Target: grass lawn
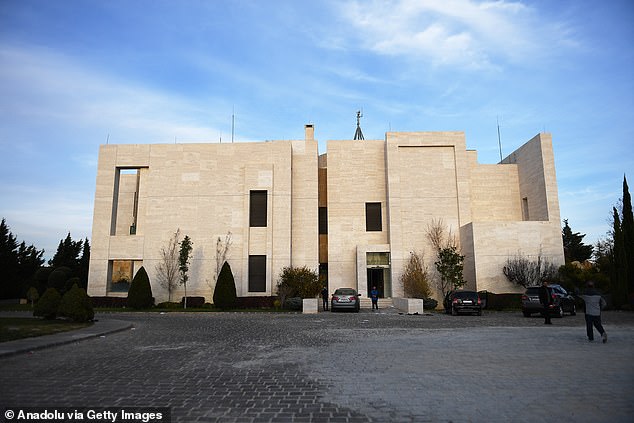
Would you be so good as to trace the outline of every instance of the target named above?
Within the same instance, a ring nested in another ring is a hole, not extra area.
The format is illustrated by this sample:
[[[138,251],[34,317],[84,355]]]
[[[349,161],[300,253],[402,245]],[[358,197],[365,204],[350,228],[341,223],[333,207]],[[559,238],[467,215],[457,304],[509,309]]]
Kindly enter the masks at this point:
[[[92,325],[92,323],[78,323],[59,320],[45,320],[37,318],[0,317],[0,342],[4,342],[19,339],[46,335],[78,329]]]

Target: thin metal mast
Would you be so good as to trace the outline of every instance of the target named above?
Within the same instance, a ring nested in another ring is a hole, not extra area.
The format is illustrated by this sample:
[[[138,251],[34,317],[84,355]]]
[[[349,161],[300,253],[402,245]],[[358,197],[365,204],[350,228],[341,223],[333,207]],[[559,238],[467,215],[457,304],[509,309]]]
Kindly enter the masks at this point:
[[[496,118],[497,128],[498,138],[499,150],[500,158],[500,162],[501,164],[503,159],[502,154],[501,139],[500,135],[500,131],[499,120],[497,116]]]
[[[364,140],[364,137],[362,131],[360,127],[360,118],[364,116],[363,115],[361,111],[357,111],[357,126],[354,137],[354,140]]]

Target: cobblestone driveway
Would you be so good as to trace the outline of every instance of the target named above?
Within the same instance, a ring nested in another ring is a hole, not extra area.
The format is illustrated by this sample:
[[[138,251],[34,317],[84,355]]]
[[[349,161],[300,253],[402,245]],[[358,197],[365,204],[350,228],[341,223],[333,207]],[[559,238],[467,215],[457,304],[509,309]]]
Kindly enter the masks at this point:
[[[583,315],[553,320],[554,325],[546,328],[540,318],[522,318],[521,313],[487,312],[481,317],[441,315],[410,316],[389,312],[373,313],[368,310],[358,313],[322,313],[315,315],[254,313],[156,314],[113,314],[116,319],[133,321],[135,329],[106,337],[0,359],[0,406],[99,407],[117,406],[170,407],[173,422],[385,422],[511,422],[632,422],[634,414],[634,314],[611,312],[604,314],[604,325],[610,336],[608,344],[586,342]]]

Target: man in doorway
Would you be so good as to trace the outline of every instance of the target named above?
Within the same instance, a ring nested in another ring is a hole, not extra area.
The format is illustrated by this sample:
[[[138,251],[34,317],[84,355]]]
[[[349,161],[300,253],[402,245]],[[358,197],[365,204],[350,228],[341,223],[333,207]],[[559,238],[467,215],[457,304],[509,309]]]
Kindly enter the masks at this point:
[[[374,310],[376,308],[378,311],[378,301],[379,293],[375,286],[373,286],[371,292],[370,290],[370,295],[372,303],[372,310]]]
[[[544,324],[552,325],[551,321],[550,310],[552,303],[552,297],[550,291],[548,287],[548,283],[545,279],[543,282],[542,280],[542,285],[539,289],[539,299],[543,309],[543,314],[545,319]]]
[[[322,299],[323,303],[323,309],[324,311],[328,311],[328,301],[329,297],[327,288],[328,287],[324,286],[321,292]]]

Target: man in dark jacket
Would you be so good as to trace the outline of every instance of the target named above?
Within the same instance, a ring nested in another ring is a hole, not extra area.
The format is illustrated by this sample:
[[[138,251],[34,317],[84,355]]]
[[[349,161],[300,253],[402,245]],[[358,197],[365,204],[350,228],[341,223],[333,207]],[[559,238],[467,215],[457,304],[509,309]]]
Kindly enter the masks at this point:
[[[539,289],[539,299],[543,309],[542,313],[543,313],[545,320],[544,324],[552,324],[551,320],[550,311],[551,306],[552,302],[552,297],[550,291],[548,287],[548,282],[543,280],[542,285]]]
[[[603,344],[607,342],[607,334],[603,328],[601,322],[601,309],[606,306],[606,302],[600,294],[599,292],[594,289],[594,283],[590,280],[587,284],[587,288],[581,297],[585,303],[585,315],[587,334],[588,339],[591,343],[594,339],[593,326],[596,328],[602,337]]]
[[[329,296],[328,291],[326,286],[324,286],[321,292],[322,299],[323,303],[323,307],[324,311],[328,311],[328,304]]]

